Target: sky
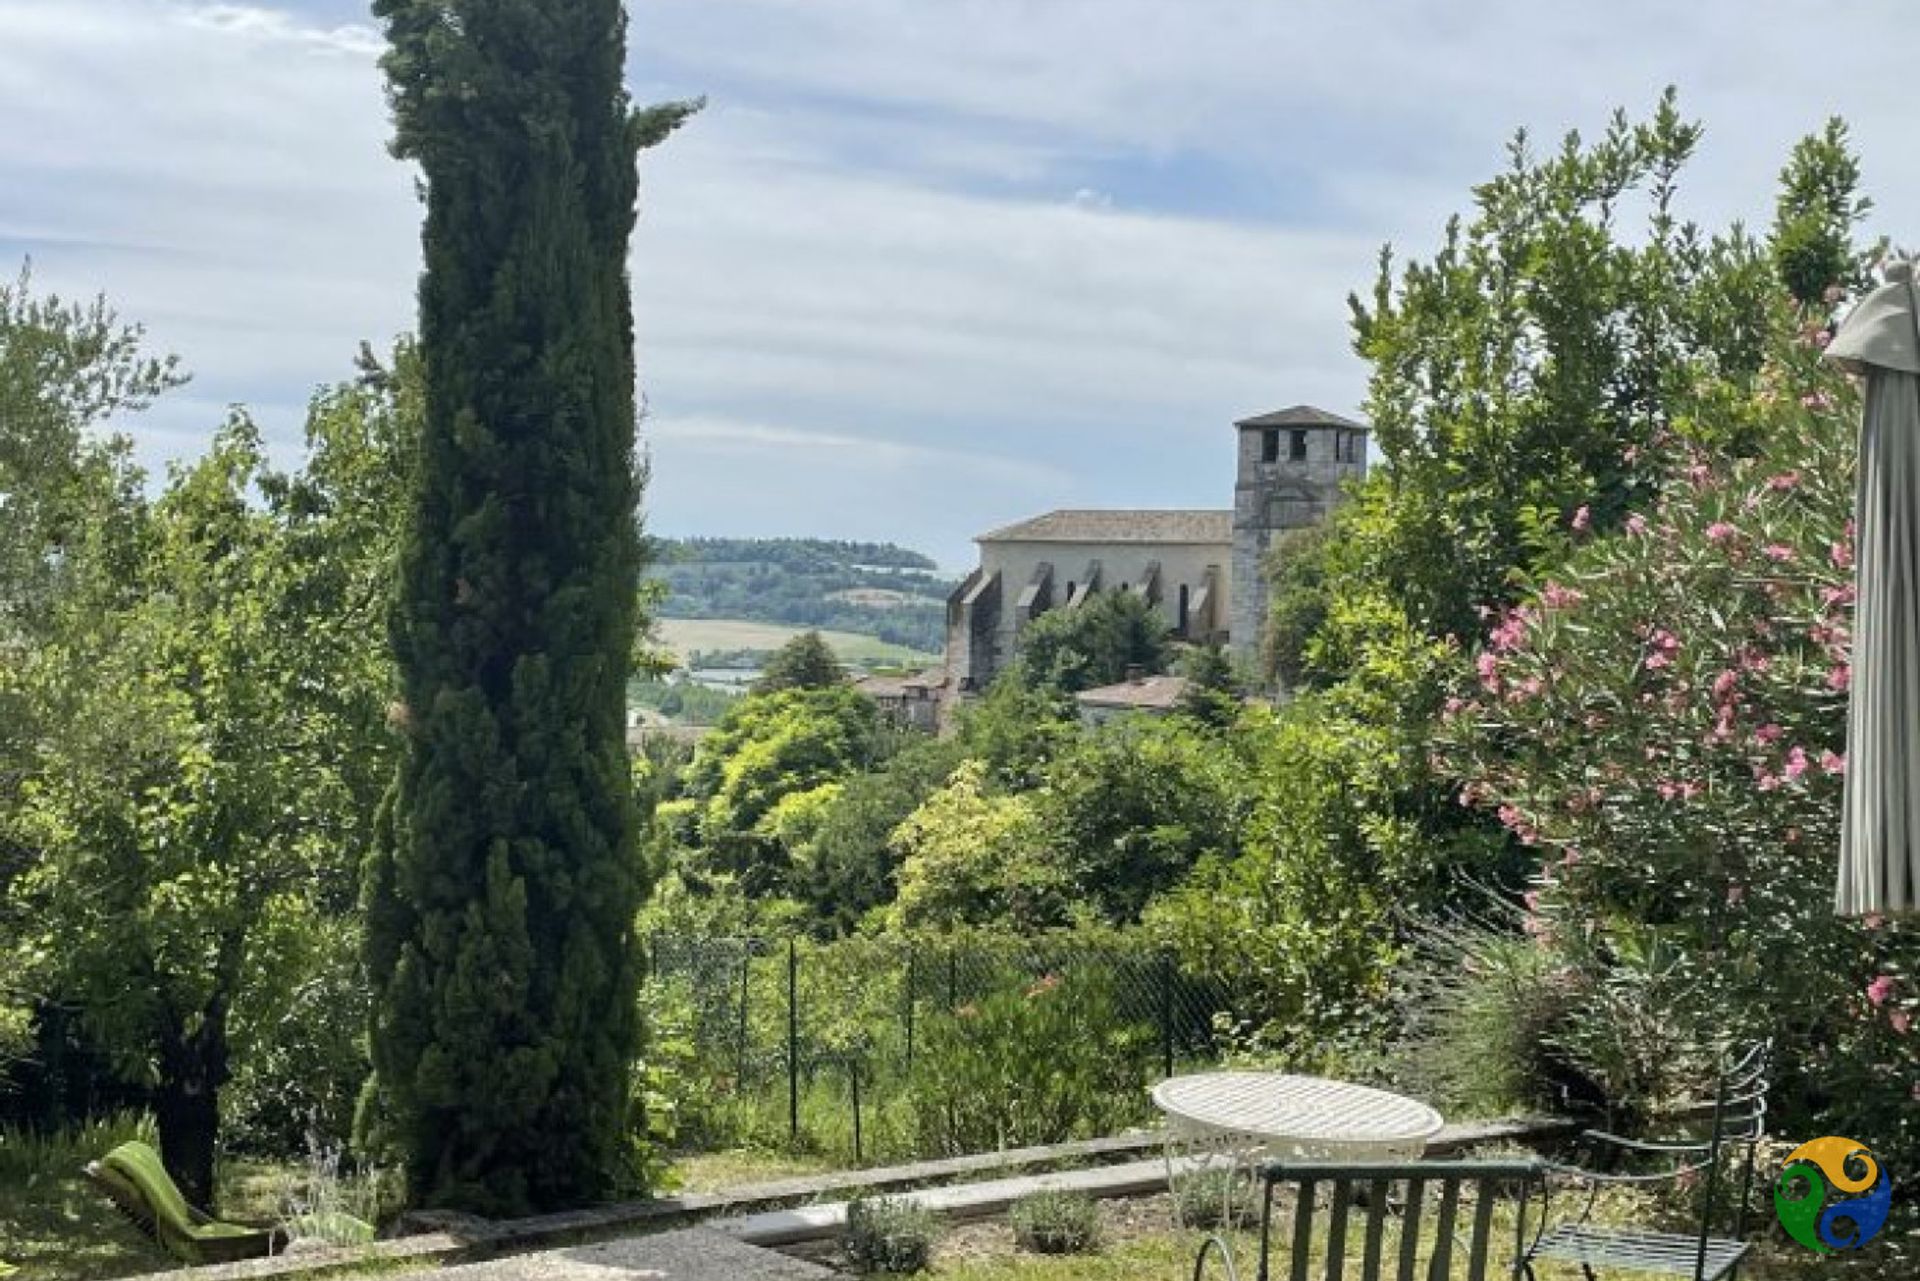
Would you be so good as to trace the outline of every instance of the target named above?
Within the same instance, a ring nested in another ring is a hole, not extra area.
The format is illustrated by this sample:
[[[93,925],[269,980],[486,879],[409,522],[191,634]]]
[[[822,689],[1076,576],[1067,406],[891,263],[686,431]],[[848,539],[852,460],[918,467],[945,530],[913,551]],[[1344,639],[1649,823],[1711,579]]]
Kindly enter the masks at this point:
[[[1381,246],[1424,257],[1522,125],[1545,147],[1571,128],[1597,134],[1615,106],[1644,115],[1669,83],[1708,132],[1682,187],[1682,213],[1710,228],[1769,219],[1774,179],[1793,142],[1836,113],[1851,123],[1879,233],[1920,243],[1920,164],[1906,132],[1920,9],[1904,0],[1789,5],[1768,0],[1304,4],[1265,0],[631,0],[629,83],[637,101],[706,96],[708,108],[641,163],[641,212],[630,256],[646,448],[654,465],[646,522],[658,535],[809,536],[896,541],[965,568],[974,534],[1056,507],[1230,507],[1234,419],[1301,402],[1352,415],[1363,407],[1368,370],[1352,353],[1346,295],[1371,287]],[[411,326],[420,216],[411,168],[390,157],[377,28],[364,5],[337,0],[0,0],[0,272],[31,258],[37,289],[107,298],[193,373],[192,383],[122,427],[152,469],[199,452],[234,403],[254,413],[284,465],[298,462],[304,406],[315,388],[348,376],[360,340],[383,346]]]

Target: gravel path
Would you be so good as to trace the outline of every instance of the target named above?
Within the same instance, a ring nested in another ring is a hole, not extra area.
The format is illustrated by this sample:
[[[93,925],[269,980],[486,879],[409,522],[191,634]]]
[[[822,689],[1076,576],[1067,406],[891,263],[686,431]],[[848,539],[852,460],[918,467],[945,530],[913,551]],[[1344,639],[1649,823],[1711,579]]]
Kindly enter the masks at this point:
[[[656,1281],[816,1281],[836,1275],[819,1266],[745,1244],[721,1233],[695,1228],[517,1256],[445,1269],[433,1274],[448,1281]]]

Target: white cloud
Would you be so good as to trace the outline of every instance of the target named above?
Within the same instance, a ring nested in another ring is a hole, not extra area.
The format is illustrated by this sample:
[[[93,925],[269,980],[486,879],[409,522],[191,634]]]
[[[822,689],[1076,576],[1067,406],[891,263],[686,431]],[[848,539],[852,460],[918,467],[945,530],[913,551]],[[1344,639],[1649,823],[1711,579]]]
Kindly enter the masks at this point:
[[[643,211],[633,255],[640,365],[653,416],[656,524],[682,532],[818,531],[921,542],[951,561],[970,533],[1049,505],[1225,505],[1231,481],[1226,424],[1240,413],[1304,399],[1351,411],[1365,386],[1346,328],[1345,293],[1369,285],[1380,240],[1424,250],[1523,122],[1548,146],[1569,126],[1596,132],[1613,104],[1643,112],[1668,81],[1711,129],[1684,200],[1707,225],[1769,213],[1771,180],[1792,141],[1835,110],[1854,120],[1871,192],[1894,214],[1920,202],[1920,172],[1906,164],[1909,9],[1884,0],[1854,6],[1843,38],[1826,10],[1740,4],[1551,6],[1507,0],[1464,6],[1250,5],[1241,0],[632,0],[636,90],[644,97],[711,92],[714,106],[643,162]],[[411,323],[419,212],[408,167],[389,158],[376,33],[335,0],[227,5],[139,0],[0,1],[0,260],[32,252],[42,282],[69,292],[104,291],[198,373],[194,389],[136,426],[150,459],[191,451],[230,400],[256,401],[274,439],[289,442],[310,387],[343,375],[359,338],[380,342]]]

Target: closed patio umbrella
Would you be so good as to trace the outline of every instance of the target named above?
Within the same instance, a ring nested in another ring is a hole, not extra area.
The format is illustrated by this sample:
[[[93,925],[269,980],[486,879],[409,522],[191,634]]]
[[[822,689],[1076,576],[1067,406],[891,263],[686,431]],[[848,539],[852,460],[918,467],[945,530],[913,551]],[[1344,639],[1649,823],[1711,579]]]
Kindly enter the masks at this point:
[[[1895,261],[1888,266],[1886,283],[1868,295],[1844,321],[1825,355],[1866,378],[1865,402],[1858,461],[1855,520],[1856,595],[1839,870],[1835,909],[1844,916],[1920,912],[1920,302],[1911,261]]]

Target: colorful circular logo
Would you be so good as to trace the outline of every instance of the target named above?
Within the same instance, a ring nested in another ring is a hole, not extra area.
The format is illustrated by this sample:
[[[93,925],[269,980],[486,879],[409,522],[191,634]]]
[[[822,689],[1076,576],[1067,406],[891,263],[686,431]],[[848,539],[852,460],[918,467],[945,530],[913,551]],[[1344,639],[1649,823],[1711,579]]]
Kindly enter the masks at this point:
[[[1803,1144],[1788,1155],[1775,1187],[1774,1198],[1779,1221],[1797,1242],[1821,1254],[1860,1248],[1876,1237],[1885,1225],[1891,1207],[1891,1182],[1887,1171],[1866,1147],[1848,1138],[1826,1136]]]

